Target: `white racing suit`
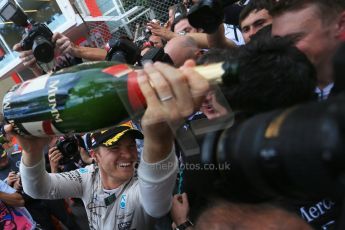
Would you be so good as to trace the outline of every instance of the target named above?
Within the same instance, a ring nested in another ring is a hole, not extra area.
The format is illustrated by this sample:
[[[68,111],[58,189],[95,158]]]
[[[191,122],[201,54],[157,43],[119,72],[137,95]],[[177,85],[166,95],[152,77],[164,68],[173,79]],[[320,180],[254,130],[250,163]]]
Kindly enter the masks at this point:
[[[153,217],[160,217],[168,213],[171,207],[172,192],[175,184],[178,164],[173,148],[168,157],[160,162],[152,164],[147,164],[142,158],[138,169],[138,176],[135,176],[118,188],[109,191],[104,189],[100,180],[99,169],[94,165],[68,172],[54,174],[50,174],[46,172],[43,158],[37,165],[30,167],[26,167],[22,162],[20,168],[24,191],[33,198],[46,199],[58,199],[70,197],[81,198],[85,206],[89,222],[90,229],[99,229],[109,230],[113,229],[122,230],[145,230],[153,229]]]

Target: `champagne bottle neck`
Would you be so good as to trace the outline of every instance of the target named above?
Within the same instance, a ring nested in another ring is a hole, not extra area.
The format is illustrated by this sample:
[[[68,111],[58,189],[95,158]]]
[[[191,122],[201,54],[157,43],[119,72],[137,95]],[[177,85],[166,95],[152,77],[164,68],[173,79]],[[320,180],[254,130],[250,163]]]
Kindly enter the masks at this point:
[[[212,64],[211,64],[204,66],[198,66],[194,67],[194,70],[204,77],[207,80],[212,84],[219,84],[224,82],[228,82],[232,79],[238,75],[238,71],[239,65],[238,61],[233,60],[235,61],[231,62],[227,62],[229,61]]]

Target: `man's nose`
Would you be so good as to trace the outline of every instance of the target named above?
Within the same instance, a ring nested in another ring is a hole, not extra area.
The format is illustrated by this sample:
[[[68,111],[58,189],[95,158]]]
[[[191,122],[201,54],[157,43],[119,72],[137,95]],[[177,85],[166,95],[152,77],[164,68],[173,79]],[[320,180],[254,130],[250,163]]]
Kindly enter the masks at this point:
[[[255,33],[256,35],[257,30],[253,27],[251,27],[250,31],[248,33],[248,37],[251,38]]]
[[[120,151],[121,157],[126,158],[131,158],[132,156],[131,152],[129,148],[124,147],[120,149]]]

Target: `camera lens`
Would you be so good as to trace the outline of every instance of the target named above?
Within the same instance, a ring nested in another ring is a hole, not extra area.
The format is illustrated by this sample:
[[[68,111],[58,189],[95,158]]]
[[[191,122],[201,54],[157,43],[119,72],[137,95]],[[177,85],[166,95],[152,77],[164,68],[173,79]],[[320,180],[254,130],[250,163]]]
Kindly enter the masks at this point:
[[[122,51],[116,51],[116,53],[115,51],[111,57],[110,61],[116,61],[122,63],[127,63],[126,56],[126,54]]]
[[[201,1],[196,5],[192,6],[189,12],[188,13],[188,20],[191,25],[196,28],[201,28],[207,33],[213,33],[217,30],[219,25],[223,22],[224,12],[223,8],[221,3],[217,1],[203,0],[205,1]]]
[[[64,146],[64,148],[65,152],[69,154],[73,154],[78,151],[78,145],[77,147],[76,143],[72,142],[67,142]]]
[[[54,56],[54,45],[49,41],[43,37],[41,36],[37,36],[34,40],[32,48],[33,52],[34,55],[38,62],[39,61],[44,63],[48,63],[53,60]]]

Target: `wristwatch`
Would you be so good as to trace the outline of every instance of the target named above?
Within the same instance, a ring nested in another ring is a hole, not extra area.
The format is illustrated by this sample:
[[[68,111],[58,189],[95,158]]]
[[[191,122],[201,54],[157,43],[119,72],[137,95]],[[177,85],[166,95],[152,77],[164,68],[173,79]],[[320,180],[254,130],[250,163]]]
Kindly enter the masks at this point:
[[[183,223],[179,225],[174,229],[177,230],[184,230],[188,228],[189,227],[193,226],[193,223],[189,220],[187,218],[186,222]]]

